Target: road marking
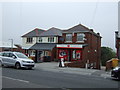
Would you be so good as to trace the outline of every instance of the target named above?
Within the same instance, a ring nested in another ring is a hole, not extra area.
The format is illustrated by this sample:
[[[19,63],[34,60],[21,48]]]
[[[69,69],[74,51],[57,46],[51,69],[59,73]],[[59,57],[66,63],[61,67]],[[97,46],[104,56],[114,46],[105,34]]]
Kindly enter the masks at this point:
[[[13,80],[16,80],[22,82],[29,83],[29,81],[18,79],[8,77],[4,76],[1,77]]]

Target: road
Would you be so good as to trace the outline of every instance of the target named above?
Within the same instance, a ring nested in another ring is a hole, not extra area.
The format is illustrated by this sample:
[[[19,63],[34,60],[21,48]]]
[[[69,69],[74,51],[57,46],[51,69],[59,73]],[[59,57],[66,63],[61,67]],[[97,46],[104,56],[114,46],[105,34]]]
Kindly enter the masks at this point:
[[[5,88],[64,88],[62,89],[67,88],[118,88],[118,84],[120,82],[116,80],[112,80],[111,78],[105,78],[97,76],[89,75],[81,75],[68,73],[62,72],[58,72],[46,71],[37,67],[36,68],[32,70],[28,70],[24,69],[19,70],[12,68],[2,68],[2,87]]]

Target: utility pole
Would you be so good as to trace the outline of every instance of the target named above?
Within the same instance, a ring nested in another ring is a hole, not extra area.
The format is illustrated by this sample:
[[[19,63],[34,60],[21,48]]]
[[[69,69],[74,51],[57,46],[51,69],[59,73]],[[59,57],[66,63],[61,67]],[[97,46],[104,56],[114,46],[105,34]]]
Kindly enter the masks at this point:
[[[11,51],[13,51],[13,39],[8,39],[11,40]]]

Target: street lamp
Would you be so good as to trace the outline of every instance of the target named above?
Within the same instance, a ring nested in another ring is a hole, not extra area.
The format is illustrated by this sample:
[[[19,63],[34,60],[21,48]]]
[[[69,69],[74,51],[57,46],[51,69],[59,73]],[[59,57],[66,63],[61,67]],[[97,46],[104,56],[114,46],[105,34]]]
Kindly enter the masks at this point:
[[[11,51],[13,51],[13,39],[8,39],[11,40]]]

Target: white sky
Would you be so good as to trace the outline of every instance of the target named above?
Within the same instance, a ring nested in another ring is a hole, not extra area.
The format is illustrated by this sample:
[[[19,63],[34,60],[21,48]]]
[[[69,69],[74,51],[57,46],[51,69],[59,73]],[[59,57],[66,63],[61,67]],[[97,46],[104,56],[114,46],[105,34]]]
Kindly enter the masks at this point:
[[[48,29],[52,27],[56,27],[62,29],[67,29],[72,27],[80,23],[86,26],[87,27],[94,29],[95,32],[99,32],[101,34],[102,38],[102,46],[107,46],[112,48],[115,49],[115,31],[119,30],[118,29],[118,3],[116,2],[102,2],[96,1],[98,2],[16,2],[18,3],[12,2],[6,2],[2,3],[2,6],[0,3],[0,10],[2,10],[2,28],[3,34],[2,32],[3,37],[3,41],[9,41],[8,39],[14,38],[14,43],[21,44],[21,36],[26,33],[37,27],[38,28],[44,29]]]

